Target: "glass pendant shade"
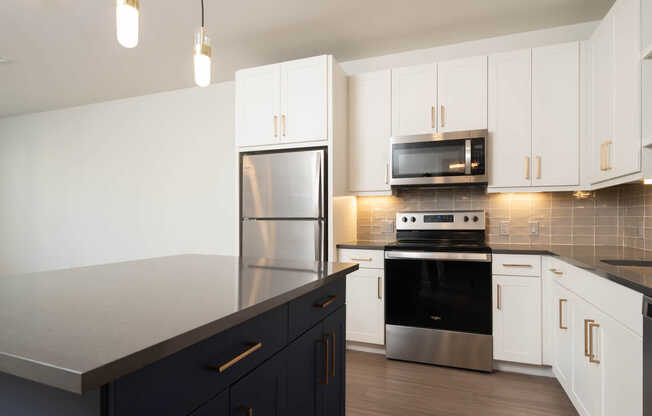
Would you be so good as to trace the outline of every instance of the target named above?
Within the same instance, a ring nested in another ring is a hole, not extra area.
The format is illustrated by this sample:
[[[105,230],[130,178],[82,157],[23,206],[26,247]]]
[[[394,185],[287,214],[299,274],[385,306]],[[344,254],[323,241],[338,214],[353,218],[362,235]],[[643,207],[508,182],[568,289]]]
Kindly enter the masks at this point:
[[[139,37],[139,4],[138,0],[116,0],[116,34],[118,42],[125,48],[132,48],[138,45]]]
[[[209,85],[211,81],[211,52],[210,41],[206,34],[206,29],[202,26],[196,34],[194,46],[194,79],[196,84],[201,87],[205,87]]]

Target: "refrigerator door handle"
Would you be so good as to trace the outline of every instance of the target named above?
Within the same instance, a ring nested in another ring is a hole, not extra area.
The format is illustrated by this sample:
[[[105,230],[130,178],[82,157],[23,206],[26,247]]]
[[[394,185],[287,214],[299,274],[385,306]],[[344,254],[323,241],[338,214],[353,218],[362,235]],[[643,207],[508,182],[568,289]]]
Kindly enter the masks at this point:
[[[323,203],[322,186],[323,156],[323,152],[316,152],[315,155],[316,162],[315,181],[315,187],[317,191],[316,198],[316,207],[317,218],[323,218]]]
[[[314,232],[315,240],[314,244],[315,252],[315,261],[321,262],[321,248],[322,244],[321,243],[322,238],[321,237],[321,221],[315,221],[315,234]]]

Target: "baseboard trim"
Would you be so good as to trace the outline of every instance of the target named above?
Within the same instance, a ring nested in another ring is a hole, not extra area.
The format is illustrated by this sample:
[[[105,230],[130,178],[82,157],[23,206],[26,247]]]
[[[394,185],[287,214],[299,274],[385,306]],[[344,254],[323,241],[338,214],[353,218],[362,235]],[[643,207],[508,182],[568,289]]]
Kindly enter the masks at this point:
[[[371,353],[385,355],[386,351],[384,345],[371,344],[351,341],[347,341],[346,346],[347,350],[350,350]]]
[[[518,363],[494,360],[493,369],[497,371],[516,373],[522,374],[555,378],[555,376],[550,366],[545,366],[533,365]]]

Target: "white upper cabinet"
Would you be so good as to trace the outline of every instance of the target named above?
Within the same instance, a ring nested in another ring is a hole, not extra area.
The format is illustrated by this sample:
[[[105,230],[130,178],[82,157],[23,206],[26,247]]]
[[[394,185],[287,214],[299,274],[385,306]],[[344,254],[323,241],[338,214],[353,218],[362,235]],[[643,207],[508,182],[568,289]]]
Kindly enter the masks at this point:
[[[605,146],[613,137],[613,61],[613,25],[612,16],[608,15],[598,26],[591,39],[591,74],[592,86],[591,90],[592,98],[592,141],[593,147],[591,165],[593,182],[598,182],[607,179],[607,172],[605,168]]]
[[[280,122],[279,118],[280,112],[280,80],[281,68],[279,64],[265,66],[243,70],[236,72],[236,128],[237,146],[254,146],[279,142]]]
[[[389,191],[389,138],[391,134],[391,74],[388,70],[350,76],[348,80],[349,96],[348,106],[349,112],[349,190],[355,192],[368,192]]]
[[[281,63],[281,141],[302,141],[327,140],[328,136],[327,126],[328,104],[328,94],[327,55]]]
[[[478,56],[469,58],[447,61],[438,63],[437,74],[438,103],[439,117],[438,131],[442,132],[451,131],[483,129],[487,129],[487,56]]]
[[[532,182],[533,186],[560,186],[579,185],[579,116],[580,112],[579,101],[580,94],[579,85],[579,42],[568,43],[536,48],[532,50]]]
[[[488,119],[489,139],[488,151],[490,180],[488,186],[501,187],[523,187],[530,186],[531,129],[531,49],[513,51],[489,56],[489,81],[488,85],[489,97]]]
[[[391,73],[392,95],[392,136],[396,136],[429,133],[436,131],[437,115],[436,105],[437,91],[437,64],[428,64],[416,66],[392,69]]]
[[[236,142],[238,146],[256,146],[280,144],[286,142],[304,142],[328,139],[328,101],[329,91],[328,68],[328,56],[324,55],[277,64],[241,70],[236,73]]]

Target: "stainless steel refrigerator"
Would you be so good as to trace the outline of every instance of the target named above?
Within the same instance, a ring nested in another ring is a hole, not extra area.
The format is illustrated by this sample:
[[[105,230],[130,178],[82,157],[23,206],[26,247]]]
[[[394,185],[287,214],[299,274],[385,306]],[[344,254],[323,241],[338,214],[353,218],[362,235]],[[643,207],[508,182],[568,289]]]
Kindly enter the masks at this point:
[[[240,161],[241,194],[240,199],[240,256],[274,258],[283,259],[324,261],[327,257],[327,213],[326,152],[325,148],[314,149],[259,153],[242,153]]]

